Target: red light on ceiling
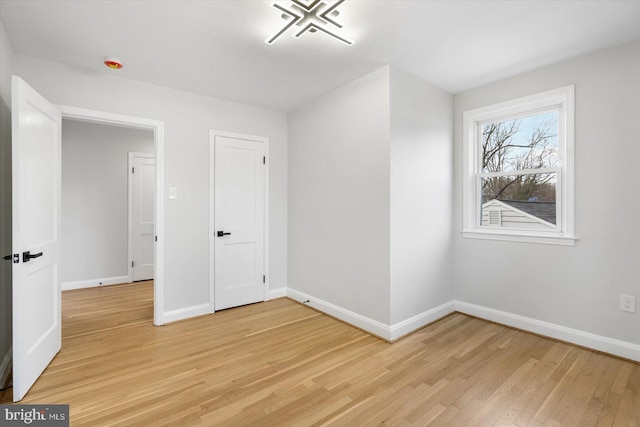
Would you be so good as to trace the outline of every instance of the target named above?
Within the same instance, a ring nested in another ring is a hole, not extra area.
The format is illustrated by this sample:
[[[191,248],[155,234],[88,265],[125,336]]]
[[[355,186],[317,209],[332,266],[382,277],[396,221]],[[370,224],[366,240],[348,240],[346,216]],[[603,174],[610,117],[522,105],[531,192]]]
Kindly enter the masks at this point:
[[[104,61],[104,63],[108,68],[115,69],[121,69],[123,66],[122,62],[118,60],[113,58],[109,58]]]

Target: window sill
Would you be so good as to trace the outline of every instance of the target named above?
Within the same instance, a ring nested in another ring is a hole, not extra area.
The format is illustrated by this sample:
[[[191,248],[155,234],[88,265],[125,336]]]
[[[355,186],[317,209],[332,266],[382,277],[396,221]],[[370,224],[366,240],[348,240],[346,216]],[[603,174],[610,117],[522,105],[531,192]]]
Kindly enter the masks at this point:
[[[490,231],[480,231],[476,230],[472,231],[464,231],[463,229],[462,234],[463,238],[490,240],[507,241],[525,243],[544,244],[566,246],[574,246],[577,239],[576,237],[554,236],[547,236],[543,235],[518,233],[519,234]]]

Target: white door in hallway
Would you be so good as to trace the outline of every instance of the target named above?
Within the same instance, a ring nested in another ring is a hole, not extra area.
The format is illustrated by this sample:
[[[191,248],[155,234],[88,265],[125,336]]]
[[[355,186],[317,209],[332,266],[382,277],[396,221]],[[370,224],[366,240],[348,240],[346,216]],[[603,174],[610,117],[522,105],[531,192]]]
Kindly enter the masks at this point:
[[[265,151],[266,139],[237,135],[216,133],[212,131],[211,141],[213,189],[212,202],[211,236],[213,253],[210,278],[213,282],[213,295],[214,309],[219,310],[266,300],[265,259],[265,210],[266,162]]]
[[[131,269],[131,280],[136,281],[153,279],[154,272],[155,226],[155,160],[153,154],[137,153],[129,153],[129,168],[130,184],[129,189],[131,236],[130,235],[131,255],[130,265]]]
[[[61,289],[60,274],[61,188],[61,112],[16,75],[12,80],[12,242],[13,282],[12,286],[13,334],[13,401],[20,401],[45,369],[61,348]]]

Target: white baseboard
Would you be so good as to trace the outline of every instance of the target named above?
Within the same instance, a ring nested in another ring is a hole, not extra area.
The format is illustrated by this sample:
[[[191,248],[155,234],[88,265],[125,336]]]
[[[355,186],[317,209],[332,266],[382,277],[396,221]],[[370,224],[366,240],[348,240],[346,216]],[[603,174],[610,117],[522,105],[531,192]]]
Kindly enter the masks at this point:
[[[285,297],[287,296],[287,290],[286,286],[281,288],[275,289],[270,289],[268,292],[268,300]]]
[[[640,345],[562,326],[518,315],[460,301],[451,301],[408,319],[393,325],[387,325],[291,288],[286,288],[287,296],[302,303],[388,341],[393,341],[443,317],[455,311],[541,335],[624,358],[640,362]]]
[[[12,364],[12,346],[10,346],[7,353],[3,358],[0,364],[0,388],[4,386],[11,372]]]
[[[208,303],[198,305],[175,310],[169,311],[163,313],[163,322],[164,324],[202,315],[209,314],[211,313],[210,304]]]
[[[130,277],[125,275],[126,276],[118,276],[114,277],[93,279],[70,282],[64,282],[60,285],[63,291],[68,290],[80,289],[110,285],[128,283],[132,281]]]
[[[393,341],[419,329],[426,325],[454,312],[455,310],[453,301],[446,303],[393,325],[387,325],[383,323],[311,296],[291,288],[287,288],[287,296],[297,301],[302,302],[311,307],[363,330],[371,334],[388,341]]]
[[[432,309],[390,326],[390,340],[392,341],[396,340],[421,328],[450,314],[456,311],[454,301],[450,301]]]
[[[510,313],[455,300],[455,310],[459,312],[538,334],[570,343],[640,362],[640,345],[635,344],[598,335],[550,323]]]
[[[369,318],[330,303],[311,296],[291,288],[287,288],[287,297],[293,299],[354,326],[385,340],[390,340],[390,330],[388,325]]]
[[[164,312],[162,316],[162,324],[164,324],[199,316],[214,313],[213,304],[206,303],[190,307]],[[278,289],[269,290],[268,295],[268,300],[269,300],[286,296],[287,288],[280,288]]]

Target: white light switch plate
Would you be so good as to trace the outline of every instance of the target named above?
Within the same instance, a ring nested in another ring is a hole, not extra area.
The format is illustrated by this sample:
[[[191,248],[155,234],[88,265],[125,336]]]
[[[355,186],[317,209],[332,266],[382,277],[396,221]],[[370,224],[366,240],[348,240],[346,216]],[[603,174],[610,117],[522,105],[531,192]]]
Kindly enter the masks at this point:
[[[169,187],[169,199],[177,199],[177,187]]]

